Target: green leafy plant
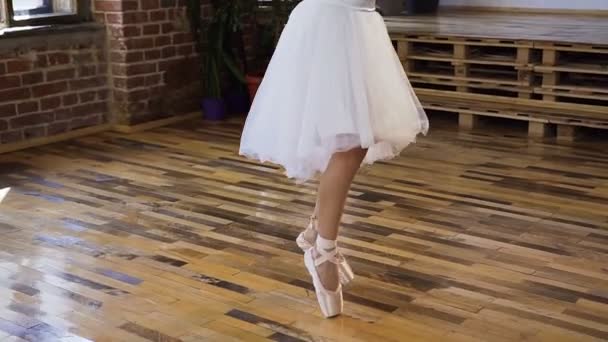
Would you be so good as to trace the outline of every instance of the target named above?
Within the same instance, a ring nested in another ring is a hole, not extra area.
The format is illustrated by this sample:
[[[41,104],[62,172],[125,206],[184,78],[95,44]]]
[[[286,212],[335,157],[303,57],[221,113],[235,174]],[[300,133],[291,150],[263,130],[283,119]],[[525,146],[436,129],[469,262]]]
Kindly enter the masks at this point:
[[[267,61],[273,53],[280,36],[292,10],[301,0],[269,0],[263,1],[255,0],[258,4],[257,9],[260,14],[258,17],[258,33],[259,49],[258,51],[260,59]]]
[[[212,17],[204,22],[201,18],[201,0],[188,0],[187,5],[191,30],[196,42],[197,51],[201,57],[201,80],[206,97],[213,98],[221,98],[223,87],[224,72],[228,73],[230,77],[242,83],[246,83],[244,73],[238,62],[238,56],[232,43],[235,34],[241,32],[244,13],[242,0],[218,0],[212,1],[213,13]]]

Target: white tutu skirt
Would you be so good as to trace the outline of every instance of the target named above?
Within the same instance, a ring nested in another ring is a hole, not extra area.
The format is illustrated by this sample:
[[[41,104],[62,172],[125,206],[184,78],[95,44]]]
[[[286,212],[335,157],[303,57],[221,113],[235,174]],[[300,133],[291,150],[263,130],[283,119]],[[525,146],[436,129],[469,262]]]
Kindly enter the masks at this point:
[[[250,158],[281,165],[289,178],[305,181],[324,171],[333,153],[360,147],[368,149],[364,164],[395,157],[421,133],[427,134],[428,119],[407,78],[388,35],[383,19],[375,10],[375,0],[304,0],[294,9],[284,30],[249,113],[241,139],[240,154]]]

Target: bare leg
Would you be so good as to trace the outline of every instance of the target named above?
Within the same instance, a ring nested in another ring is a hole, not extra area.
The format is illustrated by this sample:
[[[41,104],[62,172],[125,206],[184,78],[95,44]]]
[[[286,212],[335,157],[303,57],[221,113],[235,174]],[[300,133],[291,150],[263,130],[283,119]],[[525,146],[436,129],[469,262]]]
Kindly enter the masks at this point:
[[[302,236],[305,241],[304,247],[299,245],[302,249],[306,249],[308,244],[314,244],[317,236],[316,228],[317,224],[318,212],[318,198],[311,218],[307,227],[301,234],[298,238],[299,240]]]
[[[367,149],[357,148],[346,152],[335,153],[332,157],[327,168],[321,177],[318,193],[316,210],[318,213],[318,232],[320,237],[327,240],[336,240],[338,235],[339,225],[342,217],[343,211],[351,184],[366,154]],[[339,274],[337,265],[332,263],[327,262],[319,265],[318,270],[321,280],[325,288],[329,290],[336,290],[339,284]]]

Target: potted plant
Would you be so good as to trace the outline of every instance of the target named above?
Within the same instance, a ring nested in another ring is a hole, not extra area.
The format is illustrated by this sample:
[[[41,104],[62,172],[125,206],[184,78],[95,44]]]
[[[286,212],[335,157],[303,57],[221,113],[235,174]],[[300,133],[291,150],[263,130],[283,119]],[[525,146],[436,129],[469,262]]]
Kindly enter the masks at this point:
[[[231,43],[233,35],[240,29],[242,13],[239,0],[218,0],[212,1],[214,15],[206,22],[202,21],[200,12],[201,0],[188,0],[187,5],[192,33],[195,39],[197,51],[201,59],[201,81],[203,96],[201,107],[207,119],[214,120],[222,120],[226,115],[226,102],[224,98],[225,80],[228,78],[244,84],[245,80],[243,72],[239,66]]]
[[[405,0],[405,6],[407,14],[413,15],[420,14],[429,14],[437,12],[439,4],[439,0]]]
[[[288,19],[289,15],[293,9],[301,0],[273,0],[267,5],[258,7],[257,10],[261,14],[258,18],[258,54],[257,59],[263,64],[246,74],[247,85],[249,89],[250,98],[253,100],[263,78],[267,65],[273,53],[282,31]]]
[[[256,0],[231,0],[229,5],[232,18],[228,24],[230,28],[225,37],[225,53],[229,56],[225,56],[226,60],[232,63],[228,66],[232,69],[228,74],[228,88],[225,89],[224,97],[228,111],[232,113],[246,113],[249,109],[250,101],[250,97],[247,90],[245,74],[248,74],[249,68],[245,47],[243,27],[245,22],[249,21],[253,15]]]

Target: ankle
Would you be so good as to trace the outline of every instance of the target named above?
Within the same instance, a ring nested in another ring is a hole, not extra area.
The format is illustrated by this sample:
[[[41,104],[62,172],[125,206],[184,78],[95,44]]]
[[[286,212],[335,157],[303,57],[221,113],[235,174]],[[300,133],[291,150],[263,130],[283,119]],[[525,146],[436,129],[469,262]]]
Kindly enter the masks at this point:
[[[310,222],[306,228],[303,233],[305,238],[312,243],[314,243],[316,239],[317,236],[316,221],[311,218]]]
[[[335,240],[331,240],[323,238],[321,235],[318,235],[316,241],[316,247],[323,250],[327,251],[331,251],[336,249],[337,247],[337,241]]]

